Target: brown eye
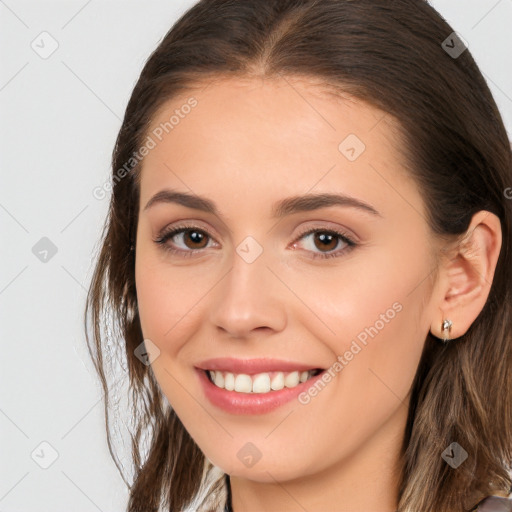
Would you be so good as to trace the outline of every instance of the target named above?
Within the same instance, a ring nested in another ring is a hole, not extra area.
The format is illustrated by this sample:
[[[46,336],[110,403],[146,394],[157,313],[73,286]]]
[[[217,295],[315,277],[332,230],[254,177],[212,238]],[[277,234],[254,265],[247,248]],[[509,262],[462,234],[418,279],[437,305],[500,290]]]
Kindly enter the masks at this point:
[[[188,248],[193,249],[201,249],[206,247],[205,240],[207,240],[208,235],[200,231],[194,229],[182,230],[183,236],[183,241]]]
[[[295,247],[301,240],[310,241],[304,245],[306,246],[306,252],[310,253],[313,259],[318,258],[323,259],[341,256],[357,246],[358,244],[350,237],[344,233],[331,230],[315,229],[311,229],[300,236],[294,244]],[[336,249],[341,244],[342,248]]]
[[[190,256],[203,249],[207,248],[209,239],[213,238],[208,233],[198,228],[185,226],[179,226],[162,232],[154,241],[163,247],[163,249],[172,253],[186,256]]]
[[[181,225],[170,229],[161,233],[154,241],[161,246],[164,250],[176,255],[184,257],[189,257],[201,255],[208,246],[208,241],[214,241],[213,237],[207,232],[193,226],[185,226]],[[293,245],[294,247],[298,245],[299,240],[310,240],[305,252],[310,254],[312,259],[319,258],[325,259],[340,256],[347,253],[358,245],[352,238],[344,233],[333,230],[318,229],[316,228],[302,234]],[[342,248],[337,249],[341,242]]]
[[[319,231],[315,233],[314,242],[316,247],[321,250],[325,250],[330,251],[335,249],[338,244],[339,235],[331,234],[327,232],[321,232]],[[317,245],[317,241],[319,242]]]

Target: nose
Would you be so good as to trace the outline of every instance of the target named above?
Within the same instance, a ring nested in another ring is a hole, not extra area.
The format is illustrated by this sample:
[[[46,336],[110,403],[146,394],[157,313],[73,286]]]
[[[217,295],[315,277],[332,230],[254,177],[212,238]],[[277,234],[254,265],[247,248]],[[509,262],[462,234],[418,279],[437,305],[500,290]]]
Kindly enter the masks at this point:
[[[221,279],[214,289],[211,297],[210,320],[217,331],[234,338],[249,338],[257,331],[260,336],[262,331],[275,332],[283,330],[286,324],[286,289],[282,282],[277,278],[275,269],[270,270],[263,254],[250,264],[236,253],[233,257],[233,264],[231,268]]]

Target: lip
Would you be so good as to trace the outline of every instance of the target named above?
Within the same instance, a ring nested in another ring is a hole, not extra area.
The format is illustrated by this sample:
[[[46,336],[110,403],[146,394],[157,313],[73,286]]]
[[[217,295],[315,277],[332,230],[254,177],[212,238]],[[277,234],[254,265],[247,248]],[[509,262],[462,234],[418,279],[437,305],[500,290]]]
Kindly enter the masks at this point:
[[[267,393],[242,393],[234,391],[229,391],[218,387],[210,381],[207,375],[207,371],[196,367],[195,369],[199,379],[206,398],[215,406],[231,414],[240,415],[252,415],[268,413],[291,401],[314,385],[316,381],[322,378],[324,371],[304,382],[292,388],[284,388],[278,391],[271,391]],[[298,368],[294,367],[293,371]]]
[[[310,364],[267,358],[240,359],[234,358],[213,358],[201,362],[195,366],[202,370],[215,370],[229,372],[236,374],[246,374],[251,375],[268,372],[277,371],[288,372],[299,371],[305,371],[319,369],[325,369],[320,366],[314,366]]]

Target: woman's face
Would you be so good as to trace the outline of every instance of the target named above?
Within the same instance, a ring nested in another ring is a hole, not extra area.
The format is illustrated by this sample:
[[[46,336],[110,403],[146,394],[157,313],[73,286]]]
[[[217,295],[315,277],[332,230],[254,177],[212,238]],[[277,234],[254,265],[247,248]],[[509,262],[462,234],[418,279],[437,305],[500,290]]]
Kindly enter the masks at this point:
[[[154,118],[146,140],[148,152],[143,162],[136,250],[136,288],[143,335],[154,357],[152,368],[158,383],[187,430],[207,457],[228,474],[258,481],[285,480],[319,472],[350,459],[367,476],[398,451],[407,414],[407,400],[429,327],[438,314],[431,291],[433,243],[426,222],[422,197],[400,160],[390,117],[362,102],[328,96],[310,82],[288,79],[268,81],[227,79],[169,101]],[[174,228],[186,228],[159,243],[154,241]],[[323,373],[301,383],[308,370],[324,369]],[[206,369],[217,370],[214,377],[221,389],[206,378]],[[354,207],[356,199],[367,206]]]

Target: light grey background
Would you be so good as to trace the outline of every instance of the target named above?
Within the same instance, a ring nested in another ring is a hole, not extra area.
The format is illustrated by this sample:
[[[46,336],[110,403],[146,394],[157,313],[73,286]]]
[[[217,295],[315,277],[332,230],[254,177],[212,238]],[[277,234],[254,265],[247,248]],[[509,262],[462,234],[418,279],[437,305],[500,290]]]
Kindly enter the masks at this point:
[[[2,183],[0,190],[0,221],[2,237],[0,284],[0,305],[2,345],[0,395],[0,512],[123,511],[128,494],[107,450],[100,387],[86,350],[82,324],[84,304],[108,199],[96,200],[91,191],[108,180],[111,153],[128,98],[147,57],[181,13],[196,2],[191,0],[145,1],[31,1],[0,0],[0,164]],[[464,38],[489,83],[510,134],[512,130],[512,0],[436,0],[431,3]],[[40,252],[42,248],[36,245],[44,236],[51,240],[57,250],[56,254]],[[51,462],[54,449],[59,457],[45,470],[40,466]],[[46,56],[57,42],[55,53]]]

